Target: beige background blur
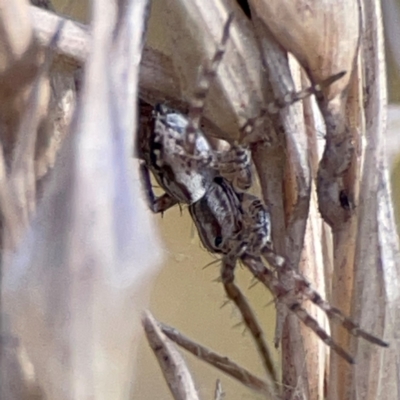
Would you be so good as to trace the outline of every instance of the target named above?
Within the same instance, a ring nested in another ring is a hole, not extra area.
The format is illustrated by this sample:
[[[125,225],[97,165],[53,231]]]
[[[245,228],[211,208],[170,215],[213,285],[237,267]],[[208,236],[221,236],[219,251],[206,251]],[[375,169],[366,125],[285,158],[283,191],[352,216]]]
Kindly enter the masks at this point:
[[[243,326],[235,326],[240,322],[240,318],[230,303],[221,308],[226,300],[221,283],[213,281],[219,277],[219,264],[216,263],[203,270],[205,265],[214,260],[200,245],[195,229],[185,208],[182,212],[176,207],[166,213],[163,218],[151,215],[158,223],[165,245],[165,262],[153,288],[149,308],[156,318],[176,328],[189,337],[231,359],[261,376],[263,371],[251,339],[248,333],[243,331]],[[140,400],[150,399],[169,400],[171,396],[160,372],[157,363],[146,342],[143,338],[138,355],[135,391],[132,398]],[[185,354],[202,398],[207,399],[213,398],[216,378],[220,378],[228,399],[232,400],[261,398],[221,373]],[[259,284],[247,291],[251,281],[251,276],[238,266],[237,273],[239,285],[246,290],[246,295],[257,312],[259,320],[266,333],[268,342],[272,343],[274,324],[274,307],[270,304],[271,298]],[[66,0],[54,0],[54,5],[62,12],[64,6],[68,8],[65,12],[82,21],[86,19],[86,2],[74,1],[71,7]],[[395,197],[400,200],[400,156],[393,154],[393,180]],[[396,148],[400,151],[398,128],[400,128],[400,113],[397,109],[392,115],[392,133],[388,135],[394,139],[391,149]],[[398,68],[391,67],[390,72],[390,82],[391,98],[400,100]],[[400,210],[398,206],[397,212],[400,222]]]

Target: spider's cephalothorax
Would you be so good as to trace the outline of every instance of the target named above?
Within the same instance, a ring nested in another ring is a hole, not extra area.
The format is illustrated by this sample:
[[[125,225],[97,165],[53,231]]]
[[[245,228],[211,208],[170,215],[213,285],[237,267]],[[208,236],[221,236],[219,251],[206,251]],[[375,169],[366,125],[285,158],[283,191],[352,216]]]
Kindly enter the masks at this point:
[[[152,129],[152,134],[150,138],[150,169],[154,174],[158,182],[169,194],[180,202],[191,204],[202,198],[205,194],[209,184],[217,172],[211,166],[212,155],[213,153],[209,143],[200,130],[196,131],[194,135],[194,148],[193,157],[187,157],[184,149],[185,135],[188,124],[188,119],[181,114],[170,109],[162,104],[155,107]]]

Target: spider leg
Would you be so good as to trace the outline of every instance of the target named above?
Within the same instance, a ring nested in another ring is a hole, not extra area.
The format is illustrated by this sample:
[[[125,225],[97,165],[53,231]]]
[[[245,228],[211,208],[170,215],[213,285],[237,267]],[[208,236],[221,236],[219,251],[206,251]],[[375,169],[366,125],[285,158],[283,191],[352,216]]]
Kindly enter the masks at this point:
[[[264,337],[263,331],[258,322],[256,317],[242,292],[234,282],[234,271],[237,259],[232,253],[222,257],[221,278],[226,293],[229,299],[233,301],[240,312],[245,324],[251,333],[260,353],[266,370],[274,382],[279,382],[277,375],[271,356],[270,351]]]
[[[141,162],[140,167],[140,176],[142,184],[144,189],[146,202],[153,213],[162,213],[178,203],[176,199],[166,193],[159,197],[155,196],[152,187],[150,177],[149,170],[145,164]]]
[[[221,175],[233,184],[234,187],[244,191],[249,189],[252,186],[251,153],[250,149],[233,143],[228,151],[216,152],[217,167]]]
[[[287,276],[294,281],[294,291],[299,294],[305,297],[321,308],[327,315],[330,319],[339,321],[344,328],[351,334],[357,337],[361,337],[370,342],[383,347],[388,347],[388,344],[379,338],[365,331],[359,327],[360,326],[346,316],[338,309],[332,306],[325,300],[321,296],[316,290],[312,288],[311,284],[304,276],[293,269],[285,262],[282,263],[282,257],[278,257],[273,251],[267,250],[262,253],[271,265],[276,265],[276,267],[279,271]],[[279,258],[279,264],[275,261]]]
[[[248,247],[252,250],[249,254],[255,256],[259,254],[258,249],[272,268],[280,273],[280,279],[275,278],[271,271],[265,268],[260,259],[260,264],[267,273],[271,284],[272,277],[276,281],[276,285],[274,294],[283,301],[285,297],[289,297],[294,295],[298,298],[299,295],[308,299],[321,308],[331,320],[338,320],[344,328],[354,336],[361,337],[370,342],[383,347],[388,347],[387,343],[362,329],[355,323],[338,309],[332,306],[320,296],[318,292],[313,288],[308,280],[301,274],[296,271],[286,262],[285,258],[276,254],[270,241],[265,241],[265,245],[260,245],[264,239],[268,239],[270,234],[269,219],[269,215],[262,203],[252,195],[243,196],[242,204],[250,219],[248,223],[247,234],[252,245]],[[278,340],[281,327],[279,323],[279,319],[283,322],[282,315],[278,315],[278,321],[275,340]],[[283,282],[293,282],[290,288]],[[287,308],[291,309],[290,304]]]
[[[320,97],[323,89],[329,86],[344,76],[346,72],[342,71],[342,72],[336,74],[329,77],[323,81],[319,84],[310,86],[297,92],[290,92],[285,95],[283,99],[277,99],[269,103],[264,107],[261,110],[258,116],[248,119],[244,126],[241,129],[241,135],[244,137],[251,133],[257,124],[261,122],[264,117],[268,114],[276,114],[282,109],[306,98],[314,94]]]
[[[312,317],[301,305],[297,299],[292,297],[293,295],[290,290],[286,289],[283,284],[279,281],[269,269],[265,267],[261,259],[262,258],[251,256],[245,253],[241,258],[244,264],[251,272],[255,276],[268,288],[277,299],[277,300],[282,302],[302,321],[304,325],[308,327],[327,345],[350,364],[354,363],[353,357],[334,341],[326,331],[322,328],[320,326],[317,320]]]
[[[190,103],[188,116],[189,118],[189,123],[186,129],[186,148],[190,154],[193,154],[194,148],[195,136],[200,126],[200,120],[204,110],[205,100],[209,90],[211,82],[216,75],[217,70],[225,52],[227,43],[229,38],[229,31],[233,18],[233,13],[230,13],[224,27],[221,41],[217,48],[211,61],[203,65],[198,76],[197,88],[194,93],[193,98]]]
[[[345,329],[351,334],[356,337],[361,337],[370,342],[377,345],[388,348],[389,344],[381,339],[369,333],[364,330],[357,324],[348,317],[343,314],[340,310],[332,306],[317,293],[305,279],[305,278],[295,272],[294,277],[296,281],[296,287],[303,291],[304,295],[311,301],[315,304],[319,306],[327,315],[330,319],[334,319],[338,320]]]
[[[282,338],[284,324],[286,320],[288,314],[288,310],[284,303],[283,303],[279,301],[276,304],[276,322],[274,338],[274,344],[275,348],[278,348]]]

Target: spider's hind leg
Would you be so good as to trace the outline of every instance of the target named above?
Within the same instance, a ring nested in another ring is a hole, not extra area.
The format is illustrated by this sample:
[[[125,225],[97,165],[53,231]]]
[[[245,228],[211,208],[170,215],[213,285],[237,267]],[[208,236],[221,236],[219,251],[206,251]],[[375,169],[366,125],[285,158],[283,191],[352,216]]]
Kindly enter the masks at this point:
[[[232,254],[225,255],[222,260],[221,275],[221,279],[226,293],[229,299],[233,301],[240,312],[246,326],[249,330],[257,346],[266,370],[274,382],[278,382],[278,376],[275,369],[270,352],[263,333],[262,329],[259,324],[256,317],[251,308],[246,298],[238,287],[234,282],[234,270],[236,265],[237,257]]]
[[[284,259],[268,249],[264,249],[263,254],[270,265],[275,265],[278,270],[293,282],[294,290],[293,288],[294,293],[313,302],[325,312],[329,319],[338,321],[348,332],[354,336],[363,338],[371,343],[377,344],[382,347],[386,347],[389,345],[379,338],[361,329],[358,325],[345,315],[338,309],[330,305],[330,303],[323,299],[321,295],[314,289],[309,281],[301,274],[290,267]]]
[[[352,356],[333,340],[331,336],[319,325],[318,321],[311,316],[301,305],[296,295],[298,294],[286,288],[262,262],[261,258],[252,256],[246,254],[241,257],[243,262],[256,278],[266,286],[277,300],[285,304],[288,309],[292,312],[308,327],[327,345],[340,356],[348,362],[348,363],[353,364],[354,360]]]
[[[235,188],[241,191],[247,191],[252,185],[253,180],[252,171],[252,165],[251,152],[248,147],[243,147],[237,144],[232,144],[228,150],[215,153],[216,155],[218,169],[221,175],[226,179],[232,183]]]

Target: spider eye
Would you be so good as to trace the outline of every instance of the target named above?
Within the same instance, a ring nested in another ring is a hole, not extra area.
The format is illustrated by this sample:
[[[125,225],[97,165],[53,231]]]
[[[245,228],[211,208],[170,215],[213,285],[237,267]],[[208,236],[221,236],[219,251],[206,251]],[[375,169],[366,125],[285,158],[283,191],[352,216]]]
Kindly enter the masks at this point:
[[[219,248],[218,247],[222,244],[222,236],[216,236],[215,239],[214,243],[215,247]]]
[[[155,113],[157,114],[157,113],[162,115],[166,115],[168,113],[168,109],[165,105],[161,103],[157,103],[154,108]]]

